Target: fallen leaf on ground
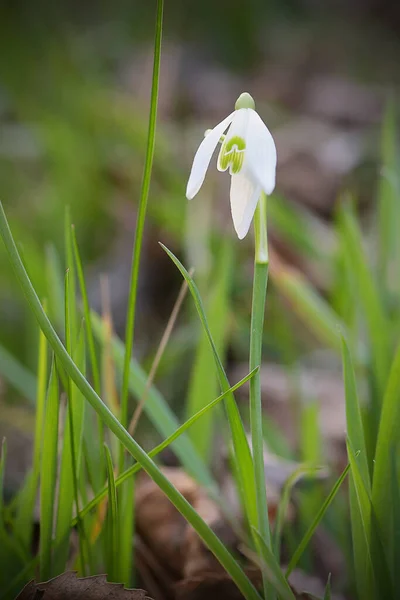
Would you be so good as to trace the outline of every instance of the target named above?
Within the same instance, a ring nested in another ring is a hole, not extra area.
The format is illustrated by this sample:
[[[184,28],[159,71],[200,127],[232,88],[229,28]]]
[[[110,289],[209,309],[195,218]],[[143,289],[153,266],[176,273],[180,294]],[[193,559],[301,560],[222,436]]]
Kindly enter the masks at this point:
[[[16,600],[151,600],[144,590],[127,589],[121,584],[107,582],[106,575],[99,575],[88,577],[78,578],[75,572],[68,571],[46,582],[40,583],[32,581],[27,584],[17,597]]]

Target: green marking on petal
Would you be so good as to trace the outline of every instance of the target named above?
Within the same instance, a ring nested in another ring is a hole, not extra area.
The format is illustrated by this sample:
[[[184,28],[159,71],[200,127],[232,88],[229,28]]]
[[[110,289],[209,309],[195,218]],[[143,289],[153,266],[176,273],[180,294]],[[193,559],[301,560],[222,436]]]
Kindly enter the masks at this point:
[[[239,136],[235,136],[224,140],[219,156],[219,166],[221,170],[225,170],[230,166],[230,173],[235,174],[239,173],[243,164],[246,145],[244,139]]]

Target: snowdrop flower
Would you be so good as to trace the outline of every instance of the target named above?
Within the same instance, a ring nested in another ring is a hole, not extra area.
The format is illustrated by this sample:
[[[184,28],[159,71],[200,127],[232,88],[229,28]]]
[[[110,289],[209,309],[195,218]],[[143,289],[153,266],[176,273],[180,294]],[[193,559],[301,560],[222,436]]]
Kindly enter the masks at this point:
[[[267,195],[271,194],[275,186],[275,177],[277,156],[275,144],[270,132],[254,109],[254,101],[249,94],[243,92],[237,101],[233,112],[206,134],[195,155],[186,191],[186,195],[189,200],[193,198],[201,188],[211,159],[218,142],[222,139],[222,143],[218,158],[217,167],[220,172],[228,169],[231,176],[230,198],[231,210],[234,226],[239,239],[243,239],[248,231],[262,190]],[[228,130],[225,136],[222,135]]]

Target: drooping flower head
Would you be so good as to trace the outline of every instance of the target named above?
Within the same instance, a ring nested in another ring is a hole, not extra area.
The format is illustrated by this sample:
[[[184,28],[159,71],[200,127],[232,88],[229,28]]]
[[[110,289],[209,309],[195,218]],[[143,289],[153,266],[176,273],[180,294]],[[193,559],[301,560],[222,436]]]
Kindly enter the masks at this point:
[[[190,200],[197,194],[201,187],[211,159],[218,142],[222,139],[217,165],[218,171],[224,171],[228,169],[231,176],[230,199],[232,216],[235,229],[239,239],[243,239],[248,232],[261,192],[264,191],[267,195],[271,194],[275,186],[275,178],[277,157],[275,144],[271,134],[255,110],[254,101],[248,93],[243,93],[237,101],[233,112],[206,134],[195,155],[186,191],[186,197]]]

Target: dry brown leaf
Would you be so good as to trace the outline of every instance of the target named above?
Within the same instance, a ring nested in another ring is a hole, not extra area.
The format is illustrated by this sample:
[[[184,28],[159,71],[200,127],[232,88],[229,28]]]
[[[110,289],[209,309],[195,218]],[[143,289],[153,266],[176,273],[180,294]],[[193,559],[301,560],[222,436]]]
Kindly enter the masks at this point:
[[[207,600],[242,600],[244,597],[232,580],[226,573],[205,572],[198,576],[185,579],[176,586],[176,596],[177,600],[203,600],[207,597]],[[256,588],[261,589],[262,585],[261,573],[255,569],[249,569],[245,572]]]
[[[106,575],[99,575],[88,577],[78,578],[75,572],[68,571],[46,582],[40,583],[32,581],[27,584],[17,597],[16,600],[151,600],[144,590],[127,589],[121,584],[107,582]]]
[[[136,492],[136,515],[138,532],[155,555],[161,558],[164,566],[169,568],[176,578],[189,577],[204,571],[222,572],[222,568],[212,554],[206,548],[196,533],[165,496],[154,482],[143,474],[138,480]],[[163,472],[166,476],[209,525],[223,540],[229,546],[235,546],[236,538],[231,529],[224,520],[218,507],[207,495],[195,481],[180,468],[164,467]]]

